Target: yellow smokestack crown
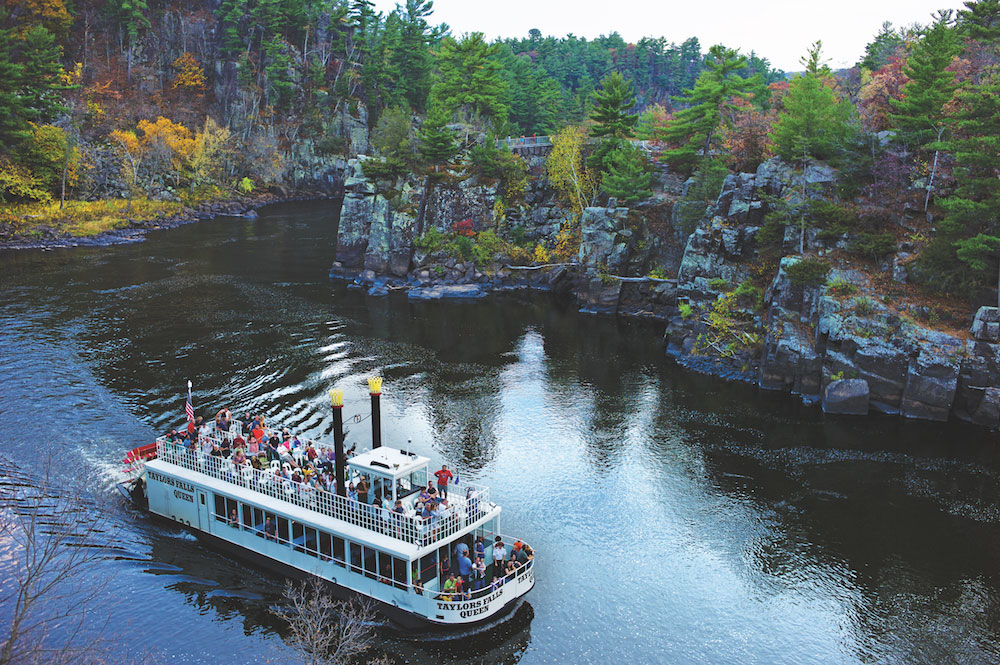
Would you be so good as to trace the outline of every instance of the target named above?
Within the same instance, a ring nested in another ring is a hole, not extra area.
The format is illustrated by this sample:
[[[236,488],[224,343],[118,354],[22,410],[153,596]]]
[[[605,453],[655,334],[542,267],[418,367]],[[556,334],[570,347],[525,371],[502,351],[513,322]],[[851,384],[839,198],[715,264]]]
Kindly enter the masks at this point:
[[[334,390],[329,390],[329,396],[332,407],[339,407],[343,406],[343,391],[338,389]]]
[[[382,384],[383,380],[382,377],[376,377],[368,378],[368,384],[371,395],[376,395],[381,393]]]

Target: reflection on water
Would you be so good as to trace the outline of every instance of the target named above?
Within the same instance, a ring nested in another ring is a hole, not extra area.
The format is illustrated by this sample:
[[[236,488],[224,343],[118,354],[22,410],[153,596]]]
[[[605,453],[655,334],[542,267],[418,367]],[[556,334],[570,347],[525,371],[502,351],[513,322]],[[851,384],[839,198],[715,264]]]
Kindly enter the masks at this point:
[[[542,296],[510,294],[475,303],[411,303],[400,297],[376,299],[326,279],[334,244],[331,211],[315,205],[272,210],[257,220],[219,220],[151,235],[146,243],[115,248],[0,253],[0,461],[9,469],[30,469],[42,451],[58,456],[67,479],[83,471],[107,488],[116,476],[122,452],[183,420],[184,383],[194,381],[196,408],[209,416],[221,407],[262,413],[311,437],[330,434],[328,388],[344,388],[350,442],[370,445],[368,410],[366,376],[385,375],[384,439],[454,465],[464,477],[487,484],[504,510],[504,531],[521,537],[538,549],[536,588],[508,622],[445,641],[380,629],[379,649],[410,663],[590,663],[613,656],[632,663],[992,663],[998,661],[998,478],[992,435],[957,425],[900,422],[897,418],[830,418],[789,398],[688,374],[663,361],[659,326],[578,315],[568,303]],[[123,528],[111,555],[93,575],[113,576],[116,591],[100,609],[125,630],[123,653],[142,643],[184,662],[268,662],[289,655],[270,609],[279,599],[283,581],[201,546],[197,541],[114,503],[112,518]]]

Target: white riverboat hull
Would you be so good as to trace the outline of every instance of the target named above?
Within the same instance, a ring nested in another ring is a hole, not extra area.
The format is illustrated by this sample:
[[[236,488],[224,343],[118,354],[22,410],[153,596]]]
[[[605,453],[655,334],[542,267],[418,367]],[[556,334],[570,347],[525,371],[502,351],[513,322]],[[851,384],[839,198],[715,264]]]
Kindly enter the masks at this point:
[[[141,476],[141,491],[123,487],[122,491],[130,500],[156,517],[186,528],[211,546],[292,579],[302,579],[314,576],[324,580],[335,594],[345,598],[355,595],[371,600],[382,615],[405,629],[448,628],[454,629],[472,626],[494,620],[510,612],[534,585],[534,562],[522,567],[495,590],[478,592],[470,599],[446,600],[439,591],[428,590],[418,594],[410,584],[400,586],[370,570],[310,554],[292,544],[272,541],[259,530],[220,519],[212,510],[213,498],[220,492],[241,501],[256,501],[282,518],[326,530],[345,538],[351,538],[349,526],[347,532],[338,531],[328,517],[311,515],[300,506],[271,501],[264,503],[245,487],[236,487],[160,460],[150,460]],[[403,543],[395,553],[404,554],[409,547],[410,557],[408,567],[429,550],[418,543]],[[374,533],[365,544],[374,546],[387,540]],[[469,517],[470,528],[478,524]]]

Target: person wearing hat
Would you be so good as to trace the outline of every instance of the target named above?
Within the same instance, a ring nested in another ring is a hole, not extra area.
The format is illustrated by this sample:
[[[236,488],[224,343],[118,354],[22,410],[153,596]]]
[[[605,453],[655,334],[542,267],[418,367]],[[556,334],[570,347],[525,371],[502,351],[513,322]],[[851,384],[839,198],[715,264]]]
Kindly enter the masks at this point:
[[[495,540],[495,544],[493,550],[493,577],[495,578],[503,576],[503,566],[506,556],[506,549],[502,540],[498,535]]]

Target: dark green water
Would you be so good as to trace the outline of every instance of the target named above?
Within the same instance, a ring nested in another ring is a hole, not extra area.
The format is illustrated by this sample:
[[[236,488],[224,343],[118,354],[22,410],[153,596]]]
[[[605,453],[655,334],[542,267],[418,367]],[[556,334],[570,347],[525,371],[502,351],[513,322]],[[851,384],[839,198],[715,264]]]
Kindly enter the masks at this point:
[[[322,205],[273,209],[256,220],[218,220],[151,234],[143,244],[107,248],[0,253],[0,467],[3,489],[33,479],[40,457],[53,453],[68,487],[71,476],[95,477],[109,493],[123,452],[183,420],[184,382],[192,379],[199,412],[258,410],[313,437],[331,431],[326,390],[344,388],[348,415],[368,413],[366,376],[384,375],[384,440],[456,466],[462,475],[488,485],[503,509],[504,531],[519,535],[538,550],[536,587],[510,622],[484,633],[445,642],[380,630],[378,648],[411,663],[788,663],[995,663],[1000,661],[1000,518],[995,434],[954,424],[905,423],[894,418],[829,418],[788,398],[689,374],[662,358],[660,326],[581,316],[568,304],[539,295],[497,296],[484,302],[409,304],[405,298],[373,299],[326,278],[333,258],[333,214]],[[279,597],[281,581],[208,550],[184,533],[156,525],[113,501],[111,519],[120,527],[105,561],[87,574],[114,581],[95,609],[123,634],[115,648],[126,654],[145,646],[171,662],[217,663],[272,662],[290,653],[268,609]],[[354,426],[348,440],[370,445],[368,422]],[[2,542],[0,568],[14,546]]]

